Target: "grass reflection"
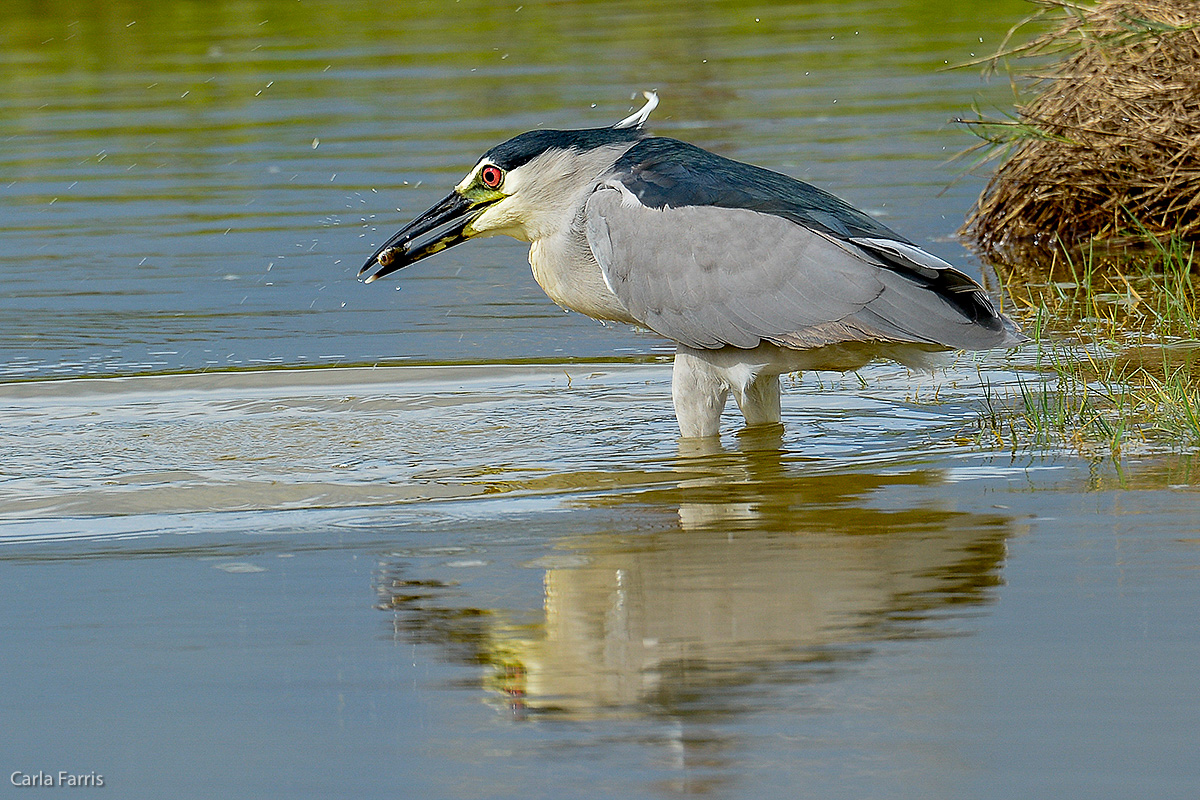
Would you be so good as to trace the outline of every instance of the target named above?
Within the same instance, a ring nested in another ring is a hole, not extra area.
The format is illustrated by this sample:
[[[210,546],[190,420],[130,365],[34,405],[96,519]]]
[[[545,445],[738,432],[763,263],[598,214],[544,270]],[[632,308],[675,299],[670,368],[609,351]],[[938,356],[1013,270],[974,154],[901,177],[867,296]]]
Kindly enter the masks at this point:
[[[1078,263],[1061,254],[1043,275],[1013,269],[1007,276],[1006,289],[1036,340],[1032,375],[1018,374],[1015,394],[989,396],[984,425],[987,436],[1013,448],[1068,446],[1088,455],[1106,452],[1114,458],[1159,449],[1193,450],[1200,444],[1200,288],[1197,284],[1194,245],[1177,240],[1164,244],[1152,240],[1141,253],[1090,251]]]

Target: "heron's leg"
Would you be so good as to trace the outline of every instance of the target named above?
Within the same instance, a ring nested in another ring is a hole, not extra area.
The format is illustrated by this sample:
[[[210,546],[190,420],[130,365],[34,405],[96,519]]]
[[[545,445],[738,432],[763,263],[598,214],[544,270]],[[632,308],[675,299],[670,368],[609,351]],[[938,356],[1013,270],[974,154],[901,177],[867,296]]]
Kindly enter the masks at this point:
[[[674,405],[681,434],[684,438],[699,438],[719,435],[720,416],[723,411],[728,397],[729,387],[713,365],[697,351],[680,346],[674,360],[672,391]]]
[[[781,392],[779,376],[775,374],[762,374],[754,377],[749,383],[742,387],[734,387],[734,396],[743,415],[747,426],[774,425],[781,423]]]

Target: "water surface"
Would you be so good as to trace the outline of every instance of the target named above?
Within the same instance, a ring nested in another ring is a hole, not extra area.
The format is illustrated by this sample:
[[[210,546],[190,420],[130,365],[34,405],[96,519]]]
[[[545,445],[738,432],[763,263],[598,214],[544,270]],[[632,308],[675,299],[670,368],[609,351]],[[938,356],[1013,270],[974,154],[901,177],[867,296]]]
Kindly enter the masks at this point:
[[[106,3],[83,14],[71,4],[7,4],[0,14],[5,45],[0,53],[0,237],[0,344],[2,377],[19,378],[288,365],[633,357],[664,349],[659,339],[622,328],[608,329],[550,305],[529,275],[524,246],[505,239],[482,242],[368,288],[352,278],[375,244],[446,193],[489,146],[530,128],[606,126],[626,115],[640,89],[657,88],[663,100],[651,128],[820,184],[867,208],[901,231],[961,264],[966,254],[950,238],[979,187],[979,178],[958,182],[943,161],[969,143],[963,131],[947,122],[977,99],[1004,101],[1005,86],[982,85],[974,70],[937,71],[991,46],[1023,8],[1014,2],[1006,19],[982,22],[969,4],[781,4],[697,3],[664,9],[647,3],[406,3],[402,9],[379,3],[279,2]]]

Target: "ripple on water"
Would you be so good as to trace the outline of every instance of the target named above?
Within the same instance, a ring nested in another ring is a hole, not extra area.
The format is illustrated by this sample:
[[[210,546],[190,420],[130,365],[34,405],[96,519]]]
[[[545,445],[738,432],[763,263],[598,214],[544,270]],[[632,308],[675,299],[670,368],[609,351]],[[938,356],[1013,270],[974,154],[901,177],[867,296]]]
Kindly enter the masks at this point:
[[[669,394],[669,367],[611,365],[436,367],[276,371],[0,384],[8,474],[0,483],[0,520],[54,525],[39,535],[131,534],[155,516],[239,512],[301,512],[461,500],[554,504],[591,493],[642,489],[728,469],[719,450],[700,459],[679,449]],[[804,381],[788,388],[785,438],[759,443],[742,433],[725,441],[738,449],[769,447],[811,460],[810,470],[857,463],[904,463],[943,439],[942,426],[960,424],[970,390],[937,406],[917,406],[902,397],[917,382],[938,382],[937,376],[907,376],[889,367],[878,367],[878,385],[868,390],[858,380]],[[730,409],[726,430],[736,429],[736,411]]]

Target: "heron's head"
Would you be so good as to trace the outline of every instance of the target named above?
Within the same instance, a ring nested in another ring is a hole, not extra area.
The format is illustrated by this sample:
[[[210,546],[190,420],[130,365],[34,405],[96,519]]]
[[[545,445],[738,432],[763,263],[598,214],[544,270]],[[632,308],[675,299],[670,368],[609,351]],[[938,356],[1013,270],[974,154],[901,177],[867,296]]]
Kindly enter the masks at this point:
[[[644,136],[641,126],[657,102],[657,96],[646,92],[647,103],[641,110],[611,127],[580,130],[536,130],[521,134],[487,151],[449,195],[417,217],[380,246],[360,271],[360,275],[376,266],[380,268],[365,280],[370,282],[474,237],[504,234],[529,242],[548,236],[572,222],[588,191],[609,171],[620,156]]]

